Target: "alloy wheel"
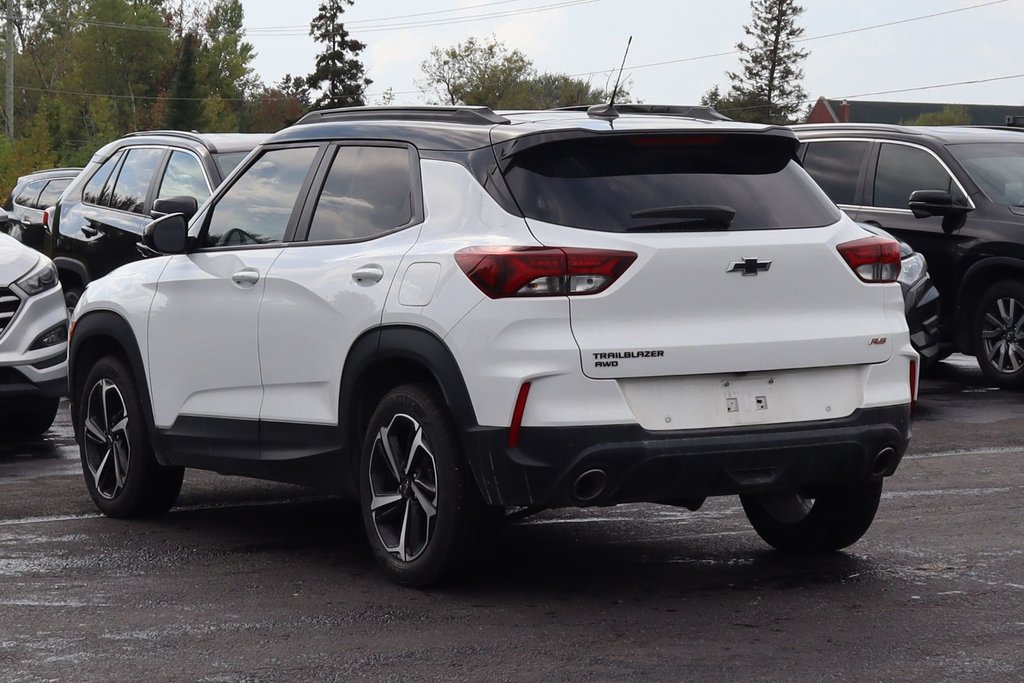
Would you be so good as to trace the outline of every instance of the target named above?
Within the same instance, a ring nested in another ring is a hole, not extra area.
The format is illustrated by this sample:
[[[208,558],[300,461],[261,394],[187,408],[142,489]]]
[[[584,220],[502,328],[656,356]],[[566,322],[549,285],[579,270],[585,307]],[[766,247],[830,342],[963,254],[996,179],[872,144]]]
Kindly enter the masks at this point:
[[[127,410],[123,396],[115,384],[106,378],[95,383],[88,395],[84,425],[84,449],[85,461],[97,493],[104,499],[113,500],[124,488],[131,462],[131,448],[128,429],[129,425]]]
[[[985,357],[992,368],[1002,373],[1011,374],[1018,372],[1024,365],[1024,311],[1024,304],[1011,297],[1002,297],[995,300],[985,313],[982,324],[981,336],[983,341]]]
[[[409,415],[400,413],[393,416],[390,422],[378,431],[369,459],[369,476],[371,493],[370,510],[373,525],[385,550],[402,561],[413,561],[425,551],[433,534],[438,500],[436,463],[419,422]]]

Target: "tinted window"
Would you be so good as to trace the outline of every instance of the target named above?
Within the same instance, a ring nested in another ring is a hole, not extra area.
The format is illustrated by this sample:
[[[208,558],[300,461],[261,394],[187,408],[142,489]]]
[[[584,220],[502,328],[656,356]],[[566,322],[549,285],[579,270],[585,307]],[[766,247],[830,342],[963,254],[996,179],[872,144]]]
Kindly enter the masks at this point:
[[[46,181],[35,181],[26,185],[17,195],[14,201],[21,206],[29,208],[36,208],[37,204],[36,200],[42,188]]]
[[[138,148],[129,150],[115,182],[109,206],[118,209],[135,213],[142,213],[151,180],[164,154],[164,150],[156,148]]]
[[[345,147],[338,149],[317,204],[309,234],[309,240],[366,239],[389,232],[410,222],[413,215],[410,156],[406,148],[378,147]]]
[[[38,201],[39,207],[44,209],[55,204],[63,192],[70,183],[72,179],[57,179],[49,182],[41,193]]]
[[[955,144],[948,147],[967,172],[991,201],[1008,206],[1024,206],[1024,144],[1014,143],[984,143]]]
[[[214,155],[215,160],[221,172],[222,178],[226,177],[250,152],[231,152],[229,153],[221,153]]]
[[[273,150],[266,152],[240,176],[213,207],[203,244],[207,246],[221,246],[272,243],[282,240],[297,198],[317,150],[314,146]]]
[[[121,157],[123,153],[119,152],[102,164],[86,185],[83,192],[83,201],[88,203],[100,205],[106,205],[109,198],[109,189],[107,185],[113,171]]]
[[[936,158],[923,149],[902,145],[883,143],[880,150],[875,178],[873,204],[879,207],[908,209],[909,195],[916,190],[944,190],[951,193],[955,202],[965,203],[963,196],[952,182],[952,178]]]
[[[194,197],[200,202],[211,194],[208,186],[203,168],[199,160],[192,154],[180,151],[173,151],[163,176],[157,198],[184,196]]]
[[[811,227],[832,224],[841,218],[837,209],[793,159],[793,141],[783,138],[759,135],[653,135],[579,139],[541,145],[516,154],[504,169],[510,189],[527,217],[561,225],[612,232],[700,229],[701,221],[684,216],[651,217],[658,210],[684,215],[688,206],[723,207],[736,211],[729,228],[735,230]]]
[[[804,168],[832,200],[838,204],[855,205],[858,178],[862,165],[870,147],[870,142],[848,141],[809,142],[804,159]]]

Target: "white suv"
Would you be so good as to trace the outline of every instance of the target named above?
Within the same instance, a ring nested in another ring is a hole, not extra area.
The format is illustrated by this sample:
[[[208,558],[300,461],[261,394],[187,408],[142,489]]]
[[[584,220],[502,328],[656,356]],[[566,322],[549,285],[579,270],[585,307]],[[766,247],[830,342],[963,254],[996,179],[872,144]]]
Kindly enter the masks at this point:
[[[56,415],[60,397],[67,393],[67,340],[68,318],[56,269],[51,260],[7,235],[0,233],[0,439],[37,435],[49,429]]]
[[[908,443],[917,369],[903,313],[897,243],[860,230],[811,182],[794,158],[798,142],[788,129],[601,111],[498,114],[482,108],[367,108],[316,112],[268,140],[237,168],[189,223],[173,214],[150,224],[144,242],[156,257],[121,268],[90,286],[75,312],[71,348],[71,390],[86,482],[99,509],[115,517],[161,512],[173,505],[186,467],[310,484],[359,497],[373,551],[392,579],[421,586],[457,575],[478,555],[503,507],[544,508],[649,501],[697,508],[706,496],[738,494],[758,534],[786,551],[830,551],[856,542],[874,519],[884,477],[893,474]]]

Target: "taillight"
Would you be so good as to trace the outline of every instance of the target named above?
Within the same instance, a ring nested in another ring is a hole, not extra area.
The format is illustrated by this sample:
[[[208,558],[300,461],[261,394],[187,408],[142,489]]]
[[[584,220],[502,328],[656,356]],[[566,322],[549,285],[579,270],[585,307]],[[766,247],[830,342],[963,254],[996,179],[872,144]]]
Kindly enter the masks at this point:
[[[42,216],[42,223],[43,227],[49,227],[50,223],[51,211],[53,207],[48,207],[43,211]]]
[[[462,270],[477,287],[491,298],[580,295],[596,294],[608,288],[637,258],[636,253],[623,251],[561,247],[480,246],[461,249],[455,253],[455,259]]]
[[[899,276],[901,267],[901,261],[898,242],[879,236],[871,236],[838,245],[837,249],[855,273],[862,281],[872,283],[886,283],[895,282]]]

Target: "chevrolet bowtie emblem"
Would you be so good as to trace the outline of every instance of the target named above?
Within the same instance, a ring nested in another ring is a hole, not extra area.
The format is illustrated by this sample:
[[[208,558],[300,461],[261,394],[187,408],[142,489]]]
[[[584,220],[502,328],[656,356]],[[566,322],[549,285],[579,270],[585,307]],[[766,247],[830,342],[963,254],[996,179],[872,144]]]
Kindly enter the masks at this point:
[[[728,273],[737,272],[741,272],[743,276],[755,276],[762,271],[768,271],[772,263],[770,260],[765,261],[761,261],[756,258],[745,258],[743,260],[732,262],[727,269]]]

